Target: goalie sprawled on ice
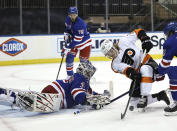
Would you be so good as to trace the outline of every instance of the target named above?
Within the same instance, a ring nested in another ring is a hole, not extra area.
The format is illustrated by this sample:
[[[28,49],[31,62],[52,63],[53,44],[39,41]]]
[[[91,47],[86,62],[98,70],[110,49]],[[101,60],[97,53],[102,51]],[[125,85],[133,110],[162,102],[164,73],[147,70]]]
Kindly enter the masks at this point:
[[[37,92],[27,91],[23,91],[0,88],[0,104],[7,105],[14,105],[28,111],[43,112],[53,112],[58,111],[62,108],[71,108],[77,105],[87,105],[92,108],[95,109],[100,109],[104,105],[109,103],[110,101],[109,97],[110,95],[108,91],[104,91],[104,93],[103,94],[99,94],[95,92],[90,88],[89,81],[95,72],[95,70],[93,70],[93,66],[88,63],[80,63],[74,75],[74,79],[66,80],[57,80],[53,82],[49,85],[44,88],[41,93]]]

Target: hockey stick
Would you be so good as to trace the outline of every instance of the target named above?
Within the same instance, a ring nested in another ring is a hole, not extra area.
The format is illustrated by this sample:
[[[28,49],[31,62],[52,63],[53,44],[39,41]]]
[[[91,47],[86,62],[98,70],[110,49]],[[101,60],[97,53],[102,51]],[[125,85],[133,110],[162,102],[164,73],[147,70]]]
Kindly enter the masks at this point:
[[[59,68],[56,79],[57,80],[60,72],[63,61],[64,57],[64,53],[62,56],[62,57]]]
[[[121,118],[122,120],[125,116],[130,102],[131,98],[133,94],[133,92],[136,86],[137,81],[135,80],[134,79],[132,86],[133,87],[129,89],[131,89],[130,92],[131,90],[130,94],[126,107],[123,114],[121,112]],[[144,58],[146,55],[147,54],[146,51],[143,53],[142,61],[141,62],[141,66],[140,66],[141,68]]]
[[[133,85],[131,90],[130,91],[130,95],[125,109],[123,115],[121,112],[121,118],[122,120],[125,116],[130,102],[131,98],[133,94],[134,89],[136,86],[136,80],[134,80],[132,85]]]
[[[118,96],[110,101],[111,102],[105,105],[108,105],[117,100],[130,93],[130,90]],[[140,87],[135,88],[137,89],[133,89],[136,90]]]

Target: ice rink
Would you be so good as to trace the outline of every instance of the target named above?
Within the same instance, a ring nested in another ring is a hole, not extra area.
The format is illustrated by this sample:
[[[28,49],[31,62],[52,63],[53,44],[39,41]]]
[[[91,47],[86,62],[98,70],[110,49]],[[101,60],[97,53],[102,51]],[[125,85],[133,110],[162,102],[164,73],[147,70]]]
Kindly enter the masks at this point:
[[[136,110],[131,113],[128,109],[125,119],[121,120],[121,114],[124,110],[128,99],[128,95],[111,104],[106,106],[102,109],[88,112],[81,112],[80,114],[74,115],[73,112],[77,109],[64,109],[56,113],[44,114],[21,111],[19,109],[13,110],[9,107],[4,106],[0,105],[0,131],[65,131],[117,131],[177,131],[177,116],[167,117],[163,115],[163,109],[167,105],[163,102],[158,102],[148,106],[146,112],[141,113]],[[59,64],[55,63],[56,64],[41,64],[13,66],[0,66],[0,86],[6,88],[22,89],[24,90],[41,91],[46,85],[55,80],[58,72]],[[104,89],[109,89],[109,82],[113,80],[113,97],[116,97],[121,94],[129,90],[130,80],[124,76],[113,72],[111,69],[111,61],[107,61],[105,62],[91,62],[96,66],[97,70],[95,74],[96,82],[92,81],[91,86],[96,92],[102,93]],[[168,89],[168,77],[166,76],[165,80],[160,82],[156,82],[153,84],[152,93],[158,92],[164,89]],[[66,78],[65,63],[63,63],[61,71],[59,75],[59,79],[63,79]],[[177,60],[173,60],[172,65],[177,65]],[[78,63],[75,63],[75,67],[77,67]],[[158,64],[161,61],[157,60]]]

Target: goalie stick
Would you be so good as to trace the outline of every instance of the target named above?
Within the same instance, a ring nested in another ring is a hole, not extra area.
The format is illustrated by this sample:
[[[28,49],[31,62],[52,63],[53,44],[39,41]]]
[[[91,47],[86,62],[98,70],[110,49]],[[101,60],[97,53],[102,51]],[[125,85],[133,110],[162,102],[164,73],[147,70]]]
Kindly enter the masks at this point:
[[[111,102],[105,105],[108,105],[117,100],[130,93],[130,90],[118,96],[110,101]],[[136,90],[140,87],[138,87],[133,90]]]

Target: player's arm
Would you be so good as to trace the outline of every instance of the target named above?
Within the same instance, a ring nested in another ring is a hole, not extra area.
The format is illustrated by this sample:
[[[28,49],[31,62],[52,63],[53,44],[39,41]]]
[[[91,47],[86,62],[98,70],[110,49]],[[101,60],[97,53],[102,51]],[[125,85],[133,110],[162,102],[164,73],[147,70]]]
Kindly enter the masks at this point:
[[[86,92],[87,92],[84,87],[85,85],[85,83],[76,78],[75,77],[74,82],[73,80],[70,88],[70,91],[74,101],[75,101],[76,104],[81,104],[81,105],[85,102],[86,98]]]
[[[73,34],[73,35],[70,45],[69,44],[68,48],[77,48],[78,45],[79,47],[79,45],[83,39],[84,37],[84,33],[86,29],[86,27],[85,26],[81,24],[82,25],[78,25],[75,27],[76,29]]]
[[[65,20],[65,30],[64,35],[65,47],[67,47],[70,43],[72,39],[71,25],[72,24],[71,20],[69,16],[67,16]]]
[[[151,49],[153,46],[153,45],[150,40],[150,37],[148,36],[147,35],[145,31],[146,30],[140,29],[135,29],[134,31],[139,39],[141,40],[142,44],[143,53],[145,50],[147,54]]]
[[[87,84],[84,86],[82,84],[75,83],[73,84],[72,82],[72,87],[70,88],[74,88],[71,91],[71,93],[76,104],[86,105],[90,105],[93,109],[100,109],[106,104],[110,102],[110,98],[109,100],[110,94],[109,95],[107,91],[106,92],[105,90],[103,94],[99,94],[91,90],[90,86],[87,85]],[[82,86],[84,87],[82,88],[81,88]],[[77,88],[78,87],[80,88]]]
[[[68,47],[70,44],[72,39],[71,24],[72,24],[71,20],[69,16],[67,16],[65,20],[65,26],[64,39],[64,43],[63,48],[61,52],[61,56],[67,55],[68,53],[69,51],[70,53],[70,49]]]
[[[89,105],[94,109],[100,109],[105,105],[109,103],[110,103],[110,101],[111,93],[107,90],[103,90],[105,91],[101,94],[94,91],[92,89],[89,85],[87,90],[85,102],[84,104],[87,105]]]
[[[127,77],[133,80],[135,80],[139,82],[141,79],[141,74],[136,72],[136,70],[129,65],[133,64],[131,60],[130,61],[130,57],[128,57],[126,61],[124,59],[126,58],[121,58],[125,61],[123,62],[113,61],[112,64],[112,69],[114,72],[123,74]]]
[[[163,75],[168,73],[169,72],[169,68],[174,55],[173,54],[172,52],[174,51],[170,50],[170,48],[164,47],[163,50],[163,58],[160,63],[158,68],[159,74],[163,74]]]

